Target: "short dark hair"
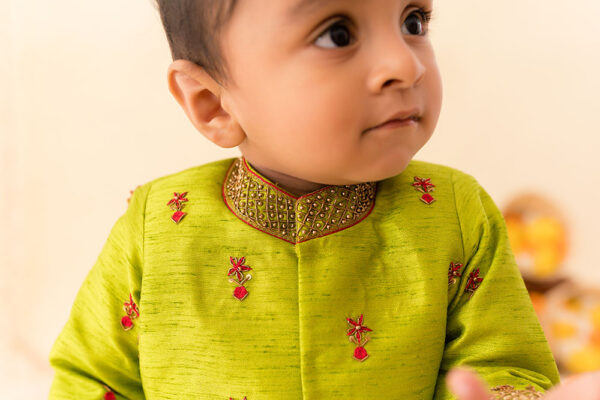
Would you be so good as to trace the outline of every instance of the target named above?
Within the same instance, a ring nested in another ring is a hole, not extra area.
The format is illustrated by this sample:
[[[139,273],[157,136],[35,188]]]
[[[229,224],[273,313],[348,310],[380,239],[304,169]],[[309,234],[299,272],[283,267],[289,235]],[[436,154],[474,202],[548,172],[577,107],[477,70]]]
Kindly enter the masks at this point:
[[[173,60],[182,59],[191,61],[205,69],[210,76],[223,86],[231,82],[229,70],[224,59],[220,43],[221,28],[231,19],[237,0],[155,0],[167,38],[170,48]]]

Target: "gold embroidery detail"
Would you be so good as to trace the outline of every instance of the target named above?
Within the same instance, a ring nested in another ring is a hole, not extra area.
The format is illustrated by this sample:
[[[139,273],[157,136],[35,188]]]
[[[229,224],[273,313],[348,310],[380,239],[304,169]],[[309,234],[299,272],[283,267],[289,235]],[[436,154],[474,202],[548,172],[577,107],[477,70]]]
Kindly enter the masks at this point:
[[[371,211],[375,203],[376,181],[351,185],[330,185],[312,193],[300,197],[296,197],[278,188],[271,182],[252,171],[244,158],[240,157],[234,161],[225,178],[223,190],[224,201],[236,216],[253,227],[292,243],[297,243],[324,236],[349,227],[364,219]]]
[[[494,393],[490,400],[520,400],[537,399],[543,397],[543,393],[536,390],[533,386],[529,386],[522,390],[516,390],[513,386],[509,385],[504,385],[500,386],[497,386],[491,389]]]

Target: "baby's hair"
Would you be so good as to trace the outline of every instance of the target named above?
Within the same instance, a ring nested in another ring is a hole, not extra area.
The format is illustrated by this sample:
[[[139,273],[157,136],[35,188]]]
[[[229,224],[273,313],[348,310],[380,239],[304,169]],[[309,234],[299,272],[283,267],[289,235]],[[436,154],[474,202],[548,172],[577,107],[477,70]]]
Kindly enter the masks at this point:
[[[170,48],[173,60],[182,59],[191,61],[205,69],[210,76],[223,87],[230,81],[230,76],[222,52],[220,44],[220,37],[221,29],[230,19],[238,0],[153,0],[158,9]]]

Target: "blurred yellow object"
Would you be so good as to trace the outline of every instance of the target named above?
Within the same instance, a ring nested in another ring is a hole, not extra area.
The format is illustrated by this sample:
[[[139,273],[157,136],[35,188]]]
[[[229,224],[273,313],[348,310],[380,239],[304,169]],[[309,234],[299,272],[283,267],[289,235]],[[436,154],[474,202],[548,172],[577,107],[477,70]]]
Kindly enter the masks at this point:
[[[591,371],[600,370],[600,347],[591,345],[589,345],[571,354],[566,363],[566,367],[573,373],[581,373]]]
[[[561,241],[564,236],[564,231],[561,224],[556,219],[549,217],[540,217],[532,220],[526,227],[526,233],[530,244],[534,247],[543,246],[548,244],[552,245]]]
[[[571,282],[567,282],[552,289],[545,294],[545,305],[542,313],[538,314],[541,323],[560,370],[566,374],[587,372],[600,369],[600,289],[592,287],[588,287]]]
[[[514,253],[519,253],[525,251],[527,247],[527,243],[525,226],[520,218],[514,217],[506,217],[505,220],[508,232],[511,247]]]
[[[597,347],[600,347],[600,327],[599,329],[595,329],[590,336],[590,341],[592,344],[593,345]]]
[[[544,278],[549,277],[553,275],[557,272],[561,259],[561,257],[557,250],[553,247],[547,246],[549,247],[542,247],[537,250],[533,251],[534,268],[534,273],[537,277]]]
[[[582,310],[582,303],[580,298],[576,297],[568,297],[564,302],[564,308],[569,311],[577,314],[581,312]]]
[[[554,322],[551,327],[552,332],[552,336],[558,339],[565,339],[571,337],[575,335],[577,331],[577,329],[574,325],[567,322]]]
[[[598,331],[600,331],[600,305],[598,305],[591,310],[591,318],[592,326]]]
[[[523,194],[513,199],[504,210],[504,215],[511,246],[522,274],[526,278],[538,279],[542,280],[555,278],[563,262],[567,252],[567,231],[564,219],[558,208],[537,194]]]

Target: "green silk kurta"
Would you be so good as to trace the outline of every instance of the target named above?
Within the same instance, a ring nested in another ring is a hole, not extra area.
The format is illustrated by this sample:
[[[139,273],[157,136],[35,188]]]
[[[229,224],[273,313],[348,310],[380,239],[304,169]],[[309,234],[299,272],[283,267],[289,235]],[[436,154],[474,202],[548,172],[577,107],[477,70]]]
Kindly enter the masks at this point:
[[[237,159],[227,159],[193,168],[143,184],[134,193],[127,211],[115,224],[98,259],[79,290],[67,322],[50,352],[50,362],[55,371],[49,399],[102,399],[109,386],[119,399],[150,399],[279,400],[302,399],[451,399],[443,380],[449,368],[466,363],[480,373],[490,386],[512,385],[519,389],[531,385],[541,392],[559,382],[557,369],[510,249],[503,217],[490,197],[472,176],[446,166],[413,160],[402,174],[376,183],[375,203],[350,226],[305,240],[288,240],[251,225],[225,199],[224,179]],[[243,258],[252,278],[243,284],[249,293],[242,301],[232,295],[237,285],[229,281],[230,257]],[[357,344],[349,341],[347,317],[355,321],[363,314],[368,358],[360,361],[352,357]],[[173,210],[166,205],[175,193],[188,192],[184,218],[177,224],[170,220]],[[429,178],[435,186],[433,203],[427,205],[413,185],[414,177]],[[130,293],[140,312],[129,331],[120,325]],[[303,215],[298,206],[317,199],[313,193],[296,200],[281,190],[298,217]],[[464,264],[453,284],[449,282],[450,262]],[[477,289],[466,291],[477,268],[482,279]],[[261,179],[275,193],[268,180],[254,171],[254,180]],[[301,226],[298,222],[295,229],[299,239]]]

